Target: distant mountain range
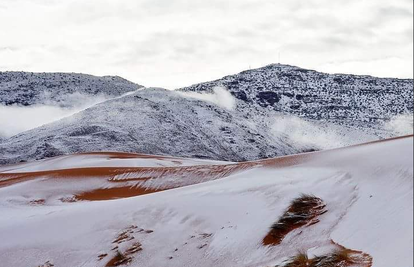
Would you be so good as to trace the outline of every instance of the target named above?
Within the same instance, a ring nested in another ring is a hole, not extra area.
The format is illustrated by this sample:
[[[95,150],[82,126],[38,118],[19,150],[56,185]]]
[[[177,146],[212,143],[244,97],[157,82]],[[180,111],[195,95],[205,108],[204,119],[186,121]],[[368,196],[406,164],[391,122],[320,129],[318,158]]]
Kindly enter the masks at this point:
[[[252,160],[353,144],[397,135],[386,124],[395,117],[413,113],[413,80],[337,74],[327,74],[286,65],[274,64],[262,68],[246,71],[217,80],[171,91],[159,88],[144,88],[118,77],[97,77],[79,74],[37,74],[9,72],[0,73],[0,102],[4,105],[29,105],[51,103],[58,105],[70,105],[74,94],[97,95],[102,94],[113,98],[82,111],[70,117],[30,130],[0,141],[0,163],[5,164],[38,159],[70,153],[97,151],[120,151],[237,161]]]
[[[83,100],[80,97],[94,96],[98,95],[104,97],[111,98],[119,96],[128,92],[136,90],[142,86],[133,83],[117,76],[109,76],[99,77],[90,75],[73,73],[43,73],[21,72],[0,72],[0,103],[7,106],[12,105],[19,105],[26,106],[46,104],[66,107],[70,107],[74,102]]]

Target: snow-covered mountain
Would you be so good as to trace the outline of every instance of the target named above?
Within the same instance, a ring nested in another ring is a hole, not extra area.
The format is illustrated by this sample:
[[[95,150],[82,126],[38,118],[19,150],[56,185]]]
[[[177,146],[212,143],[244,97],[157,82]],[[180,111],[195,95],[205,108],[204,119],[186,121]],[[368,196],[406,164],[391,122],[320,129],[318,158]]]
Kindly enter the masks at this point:
[[[289,144],[286,136],[275,136],[263,122],[244,117],[239,112],[234,112],[205,101],[184,97],[179,93],[163,89],[150,88],[141,90],[131,95],[101,103],[72,116],[58,121],[20,134],[3,141],[0,145],[1,163],[11,163],[23,160],[40,159],[69,153],[99,151],[117,151],[180,156],[189,157],[239,161],[296,153],[313,148],[309,146],[293,146]]]
[[[0,105],[10,106],[11,105],[25,106],[38,105],[54,105],[64,107],[70,107],[87,97],[94,97],[99,96],[109,98],[113,98],[138,89],[143,86],[135,84],[117,76],[109,76],[99,77],[90,75],[73,73],[43,73],[21,72],[0,72]]]
[[[413,255],[413,136],[345,148],[244,163],[232,163],[120,153],[97,153],[67,156],[36,162],[0,168],[0,265],[19,267],[35,266],[84,267],[124,266],[143,267],[191,267],[196,266],[249,267],[290,266],[369,267],[412,266]],[[266,237],[278,230],[280,242],[267,242]],[[317,199],[317,208],[308,204]],[[292,264],[299,260],[303,265]],[[304,222],[294,225],[303,218]]]
[[[224,86],[237,98],[241,100],[244,105],[238,105],[239,109],[257,109],[257,106],[264,107],[268,110],[276,111],[320,121],[330,121],[339,125],[355,126],[359,128],[364,127],[381,128],[382,123],[397,115],[413,113],[413,79],[378,78],[374,77],[342,74],[328,74],[287,65],[273,64],[262,68],[245,71],[235,75],[230,75],[218,80],[198,84],[180,89],[184,91],[199,92],[209,92],[216,86]]]
[[[170,91],[158,88],[146,88],[129,95],[101,103],[72,116],[11,137],[0,142],[0,164],[13,163],[71,153],[98,151],[118,151],[190,157],[232,161],[244,161],[343,146],[403,134],[394,130],[393,121],[395,116],[402,116],[413,113],[413,95],[412,80],[385,79],[362,76],[325,74],[279,64],[247,71],[212,82],[200,84],[174,91]],[[399,123],[405,120],[395,120]]]

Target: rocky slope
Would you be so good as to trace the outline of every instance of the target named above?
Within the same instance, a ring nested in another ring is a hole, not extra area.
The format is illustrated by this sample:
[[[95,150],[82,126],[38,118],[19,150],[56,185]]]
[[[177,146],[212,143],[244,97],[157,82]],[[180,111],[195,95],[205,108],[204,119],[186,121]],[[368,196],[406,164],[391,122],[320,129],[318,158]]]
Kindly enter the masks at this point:
[[[134,94],[99,104],[75,115],[12,137],[0,143],[0,162],[9,163],[24,160],[38,159],[70,153],[93,151],[119,151],[171,155],[200,158],[207,158],[240,161],[251,159],[296,153],[309,148],[303,147],[298,148],[290,145],[286,141],[286,137],[275,138],[263,125],[239,114],[204,101],[184,97],[173,91],[152,88],[138,91]]]
[[[119,151],[236,161],[252,160],[314,150],[344,146],[398,135],[387,124],[394,116],[413,113],[413,95],[412,80],[384,79],[362,76],[325,74],[284,65],[271,65],[263,68],[247,71],[215,81],[196,85],[175,91],[170,91],[157,88],[147,88],[126,96],[104,102],[64,119],[23,133],[4,140],[0,142],[0,164],[14,163],[71,153],[97,151]],[[217,86],[225,86],[232,95],[219,95],[213,89]]]
[[[260,107],[264,107],[268,110],[281,112],[319,121],[321,120],[334,122],[335,124],[362,127],[381,128],[381,124],[396,115],[413,113],[413,79],[378,78],[367,76],[363,76],[339,74],[328,74],[287,65],[273,64],[262,68],[245,71],[235,75],[230,75],[218,80],[194,85],[180,89],[181,91],[208,92],[216,86],[224,86],[237,98],[243,101],[244,105],[239,105],[239,109],[244,110]]]
[[[44,104],[65,107],[70,107],[75,103],[82,100],[82,97],[93,96],[100,96],[109,98],[119,96],[128,92],[134,91],[143,86],[141,86],[116,76],[109,76],[99,77],[90,75],[73,73],[43,73],[21,72],[0,72],[0,105],[17,105],[21,106],[40,105]]]

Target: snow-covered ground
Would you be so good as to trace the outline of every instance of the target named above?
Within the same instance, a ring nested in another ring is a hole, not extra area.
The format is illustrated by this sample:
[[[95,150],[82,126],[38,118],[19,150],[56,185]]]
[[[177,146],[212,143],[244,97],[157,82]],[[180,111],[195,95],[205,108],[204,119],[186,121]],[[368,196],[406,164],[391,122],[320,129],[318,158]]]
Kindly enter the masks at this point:
[[[181,175],[168,177],[168,172],[160,179],[147,177],[147,188],[159,183],[173,183],[177,179],[184,182],[177,188],[136,197],[109,200],[64,202],[55,198],[51,201],[26,201],[44,198],[45,191],[52,192],[54,187],[62,189],[63,180],[71,180],[70,175],[62,179],[53,179],[53,173],[40,172],[29,179],[18,174],[0,172],[0,266],[37,266],[48,262],[57,266],[105,266],[118,251],[130,257],[130,266],[232,266],[273,266],[294,255],[299,251],[304,251],[310,256],[332,250],[333,242],[351,249],[361,251],[372,256],[374,267],[413,266],[413,136],[403,138],[339,149],[242,164],[218,165],[215,161],[202,166],[204,181],[191,174],[197,166],[167,167],[169,171],[182,169]],[[326,203],[327,212],[319,217],[320,222],[294,230],[285,237],[280,245],[268,247],[261,244],[271,225],[283,214],[291,200],[303,193],[316,195]],[[103,161],[120,170],[120,158],[97,157],[94,162],[90,160],[84,165],[61,158],[65,163],[61,165],[69,169],[71,165],[103,168]],[[86,180],[78,175],[75,182],[67,185],[65,193],[69,195],[85,189],[82,185]],[[148,164],[154,172],[159,163],[160,158],[152,161],[142,161],[135,171],[143,171],[143,165]],[[119,173],[106,174],[104,180],[96,174],[94,182],[115,179]],[[48,160],[36,165],[27,165],[28,170],[48,168]],[[228,173],[226,177],[216,177],[219,170]],[[123,177],[136,183],[137,176]],[[188,165],[200,163],[189,159]],[[229,169],[235,166],[244,166],[237,169]]]
[[[183,166],[206,165],[210,165],[215,164],[220,165],[225,164],[229,164],[229,162],[209,160],[194,159],[160,156],[127,153],[103,152],[101,153],[89,153],[61,156],[43,160],[36,161],[28,163],[10,165],[0,166],[0,173],[15,173],[34,172],[54,170],[69,169],[95,167],[166,167]]]

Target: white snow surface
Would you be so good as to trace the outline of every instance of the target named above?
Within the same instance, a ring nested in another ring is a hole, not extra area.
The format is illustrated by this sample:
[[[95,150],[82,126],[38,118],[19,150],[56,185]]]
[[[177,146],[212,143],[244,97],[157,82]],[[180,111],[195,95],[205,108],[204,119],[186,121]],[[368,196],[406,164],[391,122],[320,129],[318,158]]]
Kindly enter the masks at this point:
[[[217,165],[229,164],[229,162],[209,160],[183,158],[159,156],[142,155],[136,154],[123,153],[119,156],[115,153],[104,153],[90,154],[78,154],[62,156],[32,162],[28,163],[0,166],[0,172],[5,173],[18,173],[43,171],[95,167],[166,167],[183,166],[206,165],[216,164]]]
[[[143,250],[136,253],[129,266],[157,267],[229,266],[273,266],[301,250],[313,255],[327,250],[332,246],[331,240],[348,248],[362,251],[373,256],[373,267],[413,266],[413,136],[409,137],[364,145],[313,153],[305,161],[289,167],[255,167],[218,180],[137,197],[105,201],[66,203],[54,203],[50,205],[29,206],[12,200],[24,197],[24,192],[34,181],[20,183],[0,188],[0,266],[37,266],[48,261],[56,266],[71,267],[104,266],[115,253],[113,241],[124,230],[132,225],[152,232],[134,230],[130,233],[135,239],[120,244],[118,250],[123,251],[135,241],[140,241]],[[302,193],[313,194],[326,202],[328,212],[319,217],[320,223],[291,231],[279,246],[265,247],[261,243],[269,228],[286,209],[290,201]],[[109,253],[104,259],[99,262],[98,254]]]

